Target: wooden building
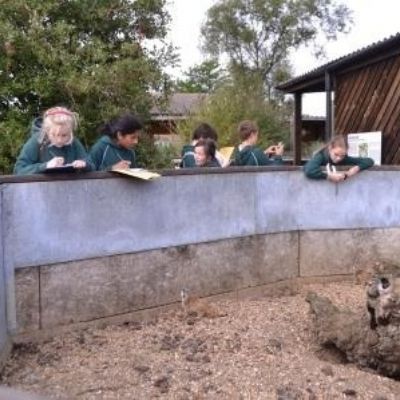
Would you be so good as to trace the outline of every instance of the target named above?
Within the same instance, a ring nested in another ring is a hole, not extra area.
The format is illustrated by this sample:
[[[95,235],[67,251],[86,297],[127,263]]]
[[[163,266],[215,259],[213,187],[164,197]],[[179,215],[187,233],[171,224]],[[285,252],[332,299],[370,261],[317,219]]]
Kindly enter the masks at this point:
[[[207,95],[203,93],[172,93],[163,106],[155,105],[150,110],[151,117],[149,129],[149,133],[156,138],[164,137],[167,139],[177,134],[177,123],[188,118],[196,113],[207,97]]]
[[[326,92],[326,109],[325,140],[336,134],[344,134],[377,131],[382,131],[382,164],[400,164],[400,33],[393,36],[330,62],[307,73],[285,82],[277,87],[281,91],[294,94],[295,103],[294,122],[294,158],[295,164],[301,164],[302,101],[302,93]]]

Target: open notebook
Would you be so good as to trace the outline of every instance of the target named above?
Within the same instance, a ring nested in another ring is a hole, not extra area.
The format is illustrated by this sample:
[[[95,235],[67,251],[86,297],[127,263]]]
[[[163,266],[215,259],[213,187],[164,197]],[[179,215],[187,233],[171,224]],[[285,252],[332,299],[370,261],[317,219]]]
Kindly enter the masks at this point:
[[[145,169],[137,168],[134,168],[130,169],[116,169],[111,171],[114,172],[132,177],[144,180],[153,180],[161,177],[161,175],[157,173],[149,171]]]

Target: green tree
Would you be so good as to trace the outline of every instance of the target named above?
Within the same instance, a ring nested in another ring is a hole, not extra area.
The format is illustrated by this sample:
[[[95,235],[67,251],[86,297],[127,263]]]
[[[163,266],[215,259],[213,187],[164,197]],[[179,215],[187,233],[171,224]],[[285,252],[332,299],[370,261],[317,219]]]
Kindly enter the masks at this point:
[[[221,69],[217,61],[213,60],[207,60],[202,63],[189,68],[185,74],[184,72],[185,79],[179,80],[177,81],[175,90],[179,92],[198,93],[208,93],[214,90],[217,86],[224,78],[224,73]]]
[[[226,56],[234,69],[240,69],[244,72],[252,71],[258,73],[263,82],[268,93],[272,93],[272,87],[277,83],[277,78],[282,76],[281,71],[288,62],[289,52],[303,45],[314,44],[315,48],[321,50],[318,41],[322,33],[327,39],[335,39],[340,32],[346,32],[352,21],[350,11],[346,5],[336,0],[220,0],[208,10],[206,21],[202,27],[203,45],[205,51],[215,57]]]
[[[174,64],[176,60],[174,49],[164,41],[170,17],[166,10],[166,0],[29,0],[2,0],[0,10],[0,87],[0,127],[2,134],[1,143],[0,172],[8,172],[25,137],[31,119],[50,106],[61,104],[69,106],[80,115],[80,136],[88,146],[96,137],[96,127],[105,120],[126,110],[132,110],[145,118],[151,103],[151,91],[161,91],[166,86],[167,78],[163,73],[161,67]]]
[[[268,101],[265,97],[261,80],[258,76],[237,76],[233,79],[226,80],[216,91],[209,95],[197,114],[189,119],[178,124],[178,131],[185,142],[190,142],[192,132],[199,123],[204,122],[208,122],[217,130],[219,139],[219,147],[238,145],[239,139],[237,133],[237,128],[240,121],[247,119],[256,121],[260,129],[259,144],[262,148],[274,142],[283,141],[288,145],[289,139],[289,120],[290,110],[283,106],[280,106]]]

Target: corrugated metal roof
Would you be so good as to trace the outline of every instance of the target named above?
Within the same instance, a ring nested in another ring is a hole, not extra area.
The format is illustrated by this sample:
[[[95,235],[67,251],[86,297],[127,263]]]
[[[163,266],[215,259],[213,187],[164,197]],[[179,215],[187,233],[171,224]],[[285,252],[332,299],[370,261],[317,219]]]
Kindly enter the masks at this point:
[[[302,83],[306,85],[308,81],[316,86],[321,78],[322,83],[325,78],[325,72],[330,71],[336,71],[355,63],[360,62],[369,57],[374,56],[397,47],[400,53],[400,32],[396,34],[377,42],[371,44],[360,49],[338,58],[331,61],[306,73],[289,80],[277,86],[277,89],[287,92],[291,92],[292,88],[297,85]]]

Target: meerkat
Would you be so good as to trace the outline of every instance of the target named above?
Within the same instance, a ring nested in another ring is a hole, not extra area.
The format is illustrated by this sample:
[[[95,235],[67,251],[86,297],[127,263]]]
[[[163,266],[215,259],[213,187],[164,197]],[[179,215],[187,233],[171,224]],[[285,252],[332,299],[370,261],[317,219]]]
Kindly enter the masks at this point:
[[[366,293],[367,297],[367,309],[369,313],[370,321],[370,325],[371,329],[376,329],[379,324],[386,324],[389,315],[387,311],[391,302],[391,288],[390,281],[385,277],[374,277],[367,285]]]
[[[215,306],[209,303],[205,299],[201,299],[195,296],[189,294],[189,292],[185,287],[181,291],[181,299],[183,312],[187,316],[193,313],[201,317],[211,318],[215,318],[225,316],[228,314],[222,312]]]

